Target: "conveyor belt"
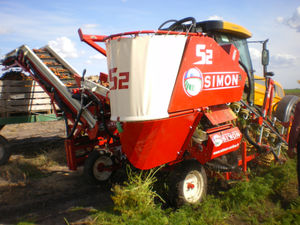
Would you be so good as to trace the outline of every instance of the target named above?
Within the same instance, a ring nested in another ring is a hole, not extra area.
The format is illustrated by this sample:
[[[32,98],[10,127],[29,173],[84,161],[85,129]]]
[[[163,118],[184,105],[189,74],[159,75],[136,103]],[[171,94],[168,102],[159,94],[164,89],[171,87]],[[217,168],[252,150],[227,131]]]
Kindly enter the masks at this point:
[[[66,101],[67,105],[72,105],[77,112],[78,113],[81,107],[79,101],[73,98],[72,99],[72,95],[67,87],[68,86],[72,86],[70,81],[74,80],[74,74],[78,74],[74,69],[49,46],[40,49],[36,49],[32,51],[28,46],[24,45],[11,52],[4,56],[3,63],[9,59],[14,62],[19,66],[27,68],[30,67],[31,73],[35,73],[41,77],[47,78],[47,85],[49,85],[53,88],[63,97],[62,101]],[[92,114],[87,110],[83,110],[82,116],[87,122],[92,129],[95,125],[96,121]],[[36,81],[43,83],[46,82],[41,79]]]
[[[75,81],[74,78],[74,74],[78,74],[76,70],[70,65],[61,57],[56,53],[54,49],[53,49],[49,46],[45,46],[45,47],[38,49],[33,49],[33,51],[49,69],[68,87],[76,87]]]

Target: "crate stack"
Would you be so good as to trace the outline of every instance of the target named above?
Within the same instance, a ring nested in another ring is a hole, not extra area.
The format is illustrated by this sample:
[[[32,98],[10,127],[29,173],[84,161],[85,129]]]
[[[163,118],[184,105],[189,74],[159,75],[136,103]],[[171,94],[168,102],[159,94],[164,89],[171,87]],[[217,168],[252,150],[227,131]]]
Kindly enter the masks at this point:
[[[7,118],[35,114],[54,114],[54,109],[51,103],[50,97],[46,94],[39,84],[30,77],[21,72],[15,72],[9,71],[6,76],[5,76],[0,79],[0,118]],[[33,49],[33,51],[50,70],[70,89],[77,87],[74,77],[74,71],[70,70],[70,68],[62,63],[62,59],[56,54],[49,50],[48,47],[37,49]]]

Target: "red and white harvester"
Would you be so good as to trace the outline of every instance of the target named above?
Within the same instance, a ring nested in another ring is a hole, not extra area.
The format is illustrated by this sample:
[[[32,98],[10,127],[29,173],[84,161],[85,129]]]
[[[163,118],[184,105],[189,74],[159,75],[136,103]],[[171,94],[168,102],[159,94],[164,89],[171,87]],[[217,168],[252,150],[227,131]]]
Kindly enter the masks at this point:
[[[286,149],[289,128],[293,114],[293,108],[298,97],[286,95],[274,108],[272,104],[274,89],[273,73],[267,72],[268,52],[264,44],[262,60],[266,82],[266,91],[263,108],[259,108],[253,104],[254,86],[254,77],[246,38],[251,37],[251,33],[243,27],[225,21],[212,21],[196,22],[194,18],[189,17],[178,21],[174,20],[167,21],[155,31],[145,31],[129,32],[106,36],[84,34],[79,30],[80,39],[107,57],[108,74],[101,73],[100,79],[102,84],[93,83],[78,75],[61,57],[57,56],[58,60],[73,71],[80,88],[71,92],[33,51],[25,45],[6,55],[1,64],[7,68],[18,66],[28,73],[42,86],[62,112],[66,122],[67,132],[65,146],[69,169],[74,170],[84,163],[84,173],[91,182],[107,182],[113,173],[123,165],[129,163],[134,167],[141,170],[147,170],[164,165],[163,169],[168,173],[169,195],[174,204],[195,203],[202,199],[207,189],[207,174],[221,176],[227,180],[237,178],[241,172],[246,173],[248,161],[280,160],[282,151]],[[105,42],[106,50],[96,43]],[[101,85],[109,81],[109,87]]]

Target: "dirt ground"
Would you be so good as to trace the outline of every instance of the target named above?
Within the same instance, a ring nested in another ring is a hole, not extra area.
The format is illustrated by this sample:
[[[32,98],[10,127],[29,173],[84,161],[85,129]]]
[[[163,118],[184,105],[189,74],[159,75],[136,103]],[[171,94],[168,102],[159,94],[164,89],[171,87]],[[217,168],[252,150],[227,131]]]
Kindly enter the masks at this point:
[[[83,176],[82,168],[76,171],[71,171],[67,169],[64,148],[64,142],[65,130],[63,121],[50,122],[8,125],[1,130],[0,135],[4,136],[9,141],[12,151],[12,155],[9,161],[6,165],[0,166],[0,224],[15,224],[21,221],[26,221],[33,222],[37,224],[66,224],[66,221],[71,224],[85,224],[84,221],[94,209],[100,210],[104,210],[113,205],[112,202],[109,189],[101,186],[87,184]]]

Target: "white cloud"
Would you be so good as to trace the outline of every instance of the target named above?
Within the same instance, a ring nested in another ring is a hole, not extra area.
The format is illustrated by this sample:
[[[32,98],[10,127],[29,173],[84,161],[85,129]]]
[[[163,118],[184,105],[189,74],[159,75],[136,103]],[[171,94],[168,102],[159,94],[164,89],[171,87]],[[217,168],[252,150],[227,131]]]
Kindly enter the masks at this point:
[[[69,38],[65,37],[58,37],[60,38],[56,38],[56,40],[49,41],[48,44],[63,57],[66,58],[76,58],[79,56],[78,53],[77,48],[76,50],[75,45]]]
[[[282,23],[288,26],[293,29],[296,29],[297,32],[300,32],[300,5],[295,11],[291,17],[285,18],[281,17],[277,17],[277,22]]]
[[[100,60],[105,59],[107,58],[103,55],[99,53],[100,54],[96,54],[89,57],[89,59]]]
[[[270,63],[272,66],[273,67],[286,67],[295,66],[297,63],[297,57],[289,54],[279,53],[278,54],[272,55],[270,59]]]
[[[214,16],[211,16],[207,19],[210,20],[224,20],[223,17],[221,17],[217,15],[212,15]]]
[[[284,22],[284,18],[282,17],[277,17],[276,20],[277,22],[282,23]]]
[[[28,4],[16,3],[14,1],[0,2],[0,21],[3,21],[0,25],[0,34],[10,34],[10,40],[15,40],[20,41],[27,43],[30,41],[47,41],[56,38],[58,33],[59,35],[64,36],[72,34],[76,35],[77,26],[75,24],[77,20],[71,17],[63,11],[55,11],[55,12],[48,10],[38,9],[34,7],[29,7]]]
[[[91,64],[89,65],[93,64],[97,64],[101,61],[104,62],[102,61],[106,59],[106,58],[105,56],[99,53],[94,55],[89,56],[87,60],[84,62],[87,64]]]

